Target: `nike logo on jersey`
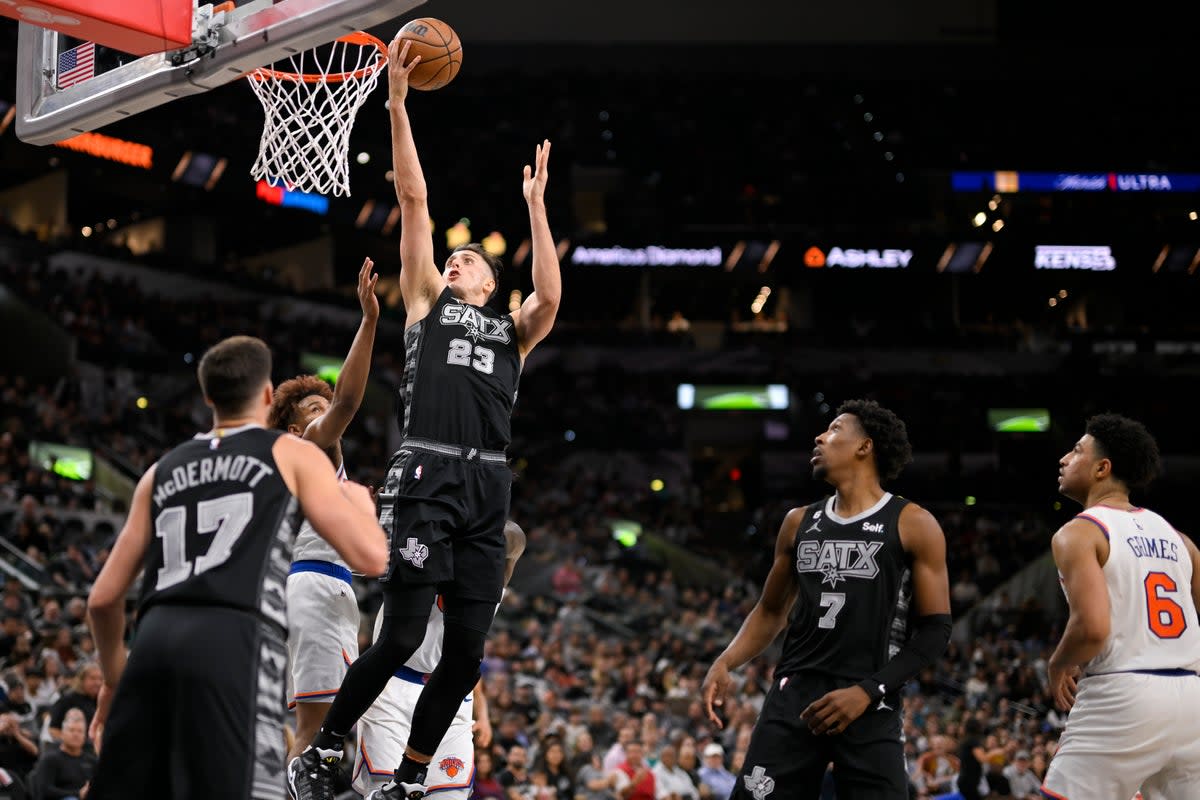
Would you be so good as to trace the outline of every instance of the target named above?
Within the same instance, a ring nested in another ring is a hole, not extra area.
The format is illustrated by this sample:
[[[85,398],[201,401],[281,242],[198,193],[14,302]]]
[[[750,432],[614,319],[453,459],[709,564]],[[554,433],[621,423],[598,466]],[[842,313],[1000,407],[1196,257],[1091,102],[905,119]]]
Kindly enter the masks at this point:
[[[511,339],[512,324],[511,320],[486,316],[472,306],[449,304],[442,308],[439,320],[442,325],[461,325],[466,328],[466,336],[476,342],[481,339],[505,343],[509,343]]]
[[[883,542],[873,542],[837,540],[816,541],[808,540],[798,544],[796,567],[799,573],[819,573],[823,575],[822,583],[828,583],[831,587],[849,578],[874,579],[880,571],[874,555],[883,547]]]
[[[428,556],[429,550],[427,546],[420,544],[416,538],[409,537],[407,540],[405,548],[401,550],[399,554],[404,560],[408,561],[418,568],[422,568],[424,562]]]

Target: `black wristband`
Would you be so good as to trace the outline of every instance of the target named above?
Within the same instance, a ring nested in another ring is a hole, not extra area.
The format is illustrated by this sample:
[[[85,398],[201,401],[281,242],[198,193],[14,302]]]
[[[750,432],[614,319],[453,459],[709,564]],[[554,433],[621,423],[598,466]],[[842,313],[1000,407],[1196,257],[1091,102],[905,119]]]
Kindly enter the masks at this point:
[[[857,684],[856,685],[864,691],[868,696],[872,704],[876,704],[883,699],[886,693],[886,687],[881,683],[879,683],[871,678],[867,678]]]

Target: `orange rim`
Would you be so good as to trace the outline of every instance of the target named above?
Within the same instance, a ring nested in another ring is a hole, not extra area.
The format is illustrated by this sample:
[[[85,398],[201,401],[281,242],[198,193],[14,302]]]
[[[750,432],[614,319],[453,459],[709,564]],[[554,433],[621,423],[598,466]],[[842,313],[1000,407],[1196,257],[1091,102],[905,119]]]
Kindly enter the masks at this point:
[[[388,59],[387,45],[380,39],[366,32],[359,31],[337,38],[337,42],[366,46],[373,46],[378,50],[376,61],[358,70],[350,72],[331,73],[327,75],[282,71],[266,68],[258,68],[247,75],[256,80],[270,80],[315,83],[323,82],[334,83],[350,80],[359,80],[383,67]]]

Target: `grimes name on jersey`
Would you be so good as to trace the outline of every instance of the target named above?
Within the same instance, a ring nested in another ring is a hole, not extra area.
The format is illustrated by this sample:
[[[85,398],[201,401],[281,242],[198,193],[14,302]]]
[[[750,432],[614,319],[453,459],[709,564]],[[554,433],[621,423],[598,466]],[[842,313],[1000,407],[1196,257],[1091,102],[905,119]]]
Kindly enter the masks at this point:
[[[796,567],[799,573],[819,573],[824,576],[822,582],[835,586],[848,578],[873,579],[879,574],[879,568],[874,555],[884,546],[881,541],[830,540],[806,540],[798,543]]]
[[[170,476],[156,476],[161,482],[155,492],[153,499],[154,504],[161,507],[166,500],[177,492],[204,484],[221,481],[241,481],[253,488],[266,476],[274,474],[274,469],[255,457],[244,455],[223,455],[203,458],[175,468],[171,472]]]
[[[509,343],[511,339],[512,321],[507,319],[490,317],[480,313],[477,309],[467,305],[447,304],[442,309],[439,320],[442,325],[463,325],[466,329],[466,335],[475,341],[483,339],[505,343]]]

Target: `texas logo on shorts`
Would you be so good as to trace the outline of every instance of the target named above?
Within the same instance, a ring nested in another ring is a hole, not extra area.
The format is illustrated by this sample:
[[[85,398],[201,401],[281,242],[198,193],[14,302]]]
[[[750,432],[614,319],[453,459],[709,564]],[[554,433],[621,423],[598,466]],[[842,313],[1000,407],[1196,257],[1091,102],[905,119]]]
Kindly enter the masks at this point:
[[[448,776],[452,778],[456,776],[459,772],[463,770],[465,766],[463,761],[456,757],[446,757],[441,760],[438,765],[440,770]]]

